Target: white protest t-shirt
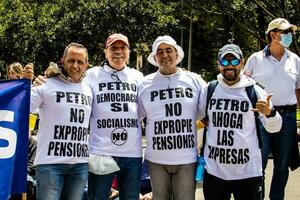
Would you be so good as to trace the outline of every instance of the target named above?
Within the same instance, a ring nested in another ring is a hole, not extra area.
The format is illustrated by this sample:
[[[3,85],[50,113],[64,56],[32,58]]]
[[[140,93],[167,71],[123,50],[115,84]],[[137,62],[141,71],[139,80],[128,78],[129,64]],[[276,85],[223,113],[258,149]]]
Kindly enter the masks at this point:
[[[82,83],[74,83],[68,82],[58,77],[54,77],[48,79],[44,85],[33,87],[31,91],[31,112],[39,108],[39,115],[40,119],[39,124],[39,128],[37,136],[37,149],[35,161],[35,165],[46,164],[64,164],[87,163],[89,154],[88,147],[88,130],[91,111],[91,106],[92,94],[90,88],[86,85]]]
[[[223,82],[221,74],[218,78],[219,83],[215,89],[208,107],[208,120],[209,118],[208,129],[206,135],[206,143],[204,151],[204,155],[206,163],[205,167],[208,173],[225,180],[235,180],[248,178],[262,176],[262,167],[261,150],[258,143],[254,113],[250,110],[253,108],[251,102],[248,97],[246,92],[245,87],[253,85],[258,99],[266,99],[266,92],[256,85],[254,80],[243,75],[240,76],[240,80],[237,84],[230,86]],[[275,132],[280,130],[282,124],[280,115],[277,113],[275,117],[266,118],[264,115],[260,114],[259,117],[265,128],[271,132]],[[207,88],[206,86],[200,99],[201,108],[200,109],[203,115],[205,109],[207,92]]]
[[[138,119],[138,106],[137,101],[138,85],[143,76],[142,73],[134,69],[127,67],[120,71],[115,71],[107,65],[102,66],[104,67],[94,67],[88,70],[84,81],[91,87],[93,94],[93,106],[90,124],[91,131],[89,140],[90,154],[115,156],[122,157],[142,157],[141,130],[140,123]]]
[[[199,75],[178,69],[176,73],[168,76],[165,76],[158,72],[146,76],[139,89],[139,113],[141,119],[145,117],[147,118],[146,127],[147,145],[145,154],[145,158],[153,162],[161,164],[174,165],[186,164],[196,162],[197,153],[196,122],[198,107],[198,100],[202,89],[206,83]]]

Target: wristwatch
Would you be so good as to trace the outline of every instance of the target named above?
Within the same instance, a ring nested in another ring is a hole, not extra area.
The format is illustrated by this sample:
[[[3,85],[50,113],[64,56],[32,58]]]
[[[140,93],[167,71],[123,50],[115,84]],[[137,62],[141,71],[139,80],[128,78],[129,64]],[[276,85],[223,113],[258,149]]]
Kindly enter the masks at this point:
[[[269,115],[266,115],[267,118],[274,117],[276,114],[276,110],[273,106]]]

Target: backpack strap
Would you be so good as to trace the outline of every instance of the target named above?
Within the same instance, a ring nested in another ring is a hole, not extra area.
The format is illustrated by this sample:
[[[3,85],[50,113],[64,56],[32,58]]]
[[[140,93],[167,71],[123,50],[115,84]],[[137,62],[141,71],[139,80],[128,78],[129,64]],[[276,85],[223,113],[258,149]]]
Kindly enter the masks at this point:
[[[257,107],[256,106],[256,103],[258,99],[254,88],[254,85],[250,85],[252,86],[249,86],[245,88],[246,90],[247,95],[251,102],[253,108]],[[254,112],[256,128],[257,138],[258,138],[259,148],[262,148],[262,143],[261,139],[260,126],[259,114],[258,112]]]
[[[205,115],[204,120],[206,121],[205,126],[203,132],[202,143],[202,147],[200,149],[200,155],[203,156],[204,154],[204,149],[206,141],[206,134],[207,130],[208,116],[207,112],[208,110],[208,106],[212,96],[218,83],[218,82],[219,81],[216,80],[212,81],[208,83],[207,96],[206,100]]]
[[[202,142],[202,146],[200,150],[200,155],[203,156],[204,154],[204,149],[206,142],[206,138],[208,119],[209,121],[207,112],[208,110],[208,106],[212,96],[218,83],[217,79],[208,83],[207,97],[206,101],[205,116],[204,120],[206,121],[205,127],[204,128]],[[245,88],[248,97],[251,102],[253,108],[255,108],[256,107],[257,97],[254,87],[254,85],[252,85]],[[262,144],[260,132],[260,125],[259,114],[258,112],[254,112],[255,120],[256,130],[259,146],[261,149],[262,145]]]

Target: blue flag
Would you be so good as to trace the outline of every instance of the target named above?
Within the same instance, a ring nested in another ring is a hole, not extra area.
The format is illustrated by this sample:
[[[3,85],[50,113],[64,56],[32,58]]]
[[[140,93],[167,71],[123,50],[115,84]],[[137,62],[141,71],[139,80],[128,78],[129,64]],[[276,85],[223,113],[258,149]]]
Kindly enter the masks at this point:
[[[26,191],[27,175],[27,164],[29,131],[28,129],[29,123],[30,89],[31,85],[29,80],[25,79],[20,79],[16,80],[12,80],[0,81],[0,199],[5,200],[9,198],[10,194],[19,194]]]

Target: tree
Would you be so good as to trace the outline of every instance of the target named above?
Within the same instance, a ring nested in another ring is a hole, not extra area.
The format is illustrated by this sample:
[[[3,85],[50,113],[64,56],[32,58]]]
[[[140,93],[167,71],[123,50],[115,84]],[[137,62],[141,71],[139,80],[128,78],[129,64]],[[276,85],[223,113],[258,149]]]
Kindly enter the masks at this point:
[[[34,62],[36,70],[39,74],[48,66],[49,61],[59,61],[65,46],[71,42],[78,42],[83,44],[88,48],[92,64],[99,64],[103,58],[103,51],[105,40],[111,33],[120,32],[128,36],[131,43],[152,41],[158,34],[175,27],[177,21],[172,14],[172,7],[165,6],[162,2],[157,0],[141,1],[135,1],[117,0],[113,1],[105,0],[101,1],[93,0],[88,1],[80,0],[57,0],[47,1],[19,0],[13,1],[5,0],[0,3],[0,23],[0,44],[2,48],[0,51],[0,58],[6,64],[16,61],[20,61],[21,63]]]
[[[39,74],[44,71],[50,61],[59,61],[65,46],[71,42],[79,42],[86,46],[89,51],[91,65],[98,65],[104,58],[103,51],[106,38],[112,33],[120,32],[128,36],[131,44],[131,49],[135,48],[137,43],[143,43],[150,47],[155,38],[160,35],[171,35],[183,48],[186,55],[182,63],[183,67],[187,66],[190,21],[192,20],[192,71],[202,74],[207,81],[216,77],[217,72],[216,67],[217,52],[220,47],[227,43],[233,42],[241,46],[246,58],[252,53],[261,49],[268,43],[265,33],[268,23],[273,19],[279,17],[287,18],[292,24],[300,21],[300,0],[178,0],[169,1],[165,0],[134,0],[130,1],[124,0],[91,0],[87,1],[81,0],[1,0],[0,5],[0,57],[0,61],[3,65],[0,71],[4,72],[6,64],[16,61],[23,63],[34,62],[36,70]],[[299,36],[297,32],[295,43],[291,46],[291,50],[299,54]],[[135,62],[136,51],[132,51],[131,62]],[[157,69],[153,68],[145,71],[152,71]]]

